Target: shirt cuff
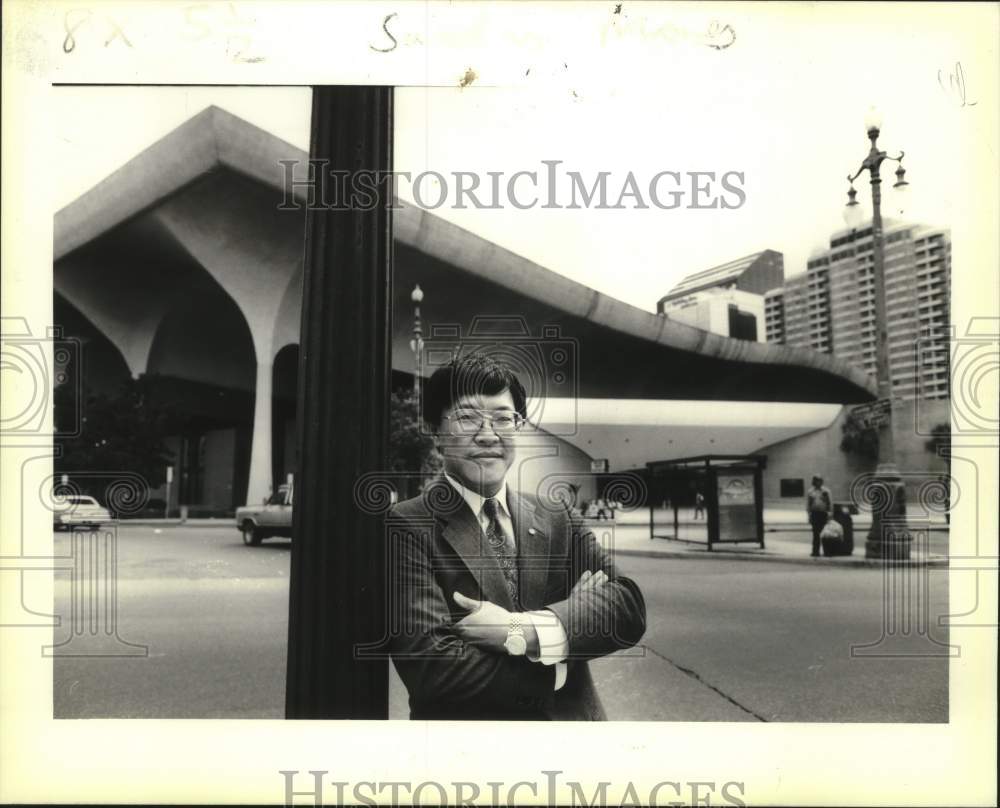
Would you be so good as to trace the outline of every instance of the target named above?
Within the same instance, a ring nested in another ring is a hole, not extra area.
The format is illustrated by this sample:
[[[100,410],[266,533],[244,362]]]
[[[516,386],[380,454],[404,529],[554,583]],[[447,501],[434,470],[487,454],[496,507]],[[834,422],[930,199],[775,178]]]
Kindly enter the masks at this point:
[[[554,691],[557,691],[562,688],[566,681],[567,675],[567,664],[564,662],[555,663],[555,676]]]
[[[525,613],[535,630],[539,645],[539,654],[537,658],[529,656],[530,661],[539,662],[545,665],[554,665],[555,680],[553,690],[557,691],[563,687],[567,679],[568,667],[565,660],[569,652],[569,643],[564,627],[556,614],[549,610],[538,610]]]
[[[547,665],[552,665],[563,662],[569,654],[569,641],[563,625],[556,614],[549,610],[539,610],[524,613],[531,621],[538,639],[539,647],[539,654],[536,658],[529,656],[529,660]]]

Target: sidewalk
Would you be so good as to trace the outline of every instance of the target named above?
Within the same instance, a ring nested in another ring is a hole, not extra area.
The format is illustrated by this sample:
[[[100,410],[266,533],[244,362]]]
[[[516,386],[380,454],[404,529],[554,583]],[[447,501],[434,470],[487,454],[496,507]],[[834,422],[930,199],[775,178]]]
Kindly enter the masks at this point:
[[[194,527],[223,528],[237,531],[234,517],[204,518],[189,518],[183,521],[177,517],[170,518],[149,518],[121,519],[116,523],[120,526],[147,526],[163,528],[168,527]]]
[[[865,537],[870,525],[870,516],[864,513],[854,517],[854,554],[849,556],[811,558],[812,537],[802,514],[784,509],[765,508],[764,515],[765,522],[764,549],[754,542],[734,544],[716,544],[710,552],[707,546],[707,527],[705,521],[680,521],[680,533],[689,540],[650,538],[649,510],[619,512],[615,522],[588,520],[588,524],[606,547],[612,547],[616,555],[686,559],[701,559],[718,558],[789,563],[812,566],[861,567],[884,567],[883,559],[865,559]],[[934,527],[936,536],[931,551],[925,551],[913,546],[910,560],[894,563],[909,566],[948,566],[946,525],[943,521]],[[656,516],[658,528],[672,530],[672,512],[658,511]]]
[[[803,528],[805,514],[803,509],[765,503],[764,512],[765,530],[769,532],[788,530],[798,531]],[[861,512],[852,516],[856,536],[859,530],[867,531],[871,524],[871,512]],[[908,502],[907,511],[908,519],[912,522],[926,523],[928,519],[927,513],[917,505]],[[932,530],[948,531],[948,524],[943,514],[935,513],[931,521],[933,526]],[[648,509],[645,514],[648,521]]]
[[[856,534],[853,556],[811,557],[811,534],[804,533],[799,536],[766,534],[764,549],[755,543],[725,544],[715,544],[711,553],[707,548],[707,544],[667,539],[649,539],[647,535],[641,538],[632,536],[630,532],[616,531],[613,546],[615,555],[685,559],[699,559],[722,558],[736,560],[777,562],[812,566],[859,567],[883,567],[885,563],[882,559],[865,559],[864,533],[859,540]],[[898,565],[948,567],[948,556],[940,553],[922,553],[913,548],[910,560],[894,562]]]

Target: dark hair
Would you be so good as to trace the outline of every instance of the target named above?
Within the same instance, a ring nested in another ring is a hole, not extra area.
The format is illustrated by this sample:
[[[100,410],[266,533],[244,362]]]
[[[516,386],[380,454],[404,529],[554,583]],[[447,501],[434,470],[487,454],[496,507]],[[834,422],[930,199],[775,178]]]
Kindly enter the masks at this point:
[[[423,418],[430,427],[436,430],[440,425],[443,413],[462,397],[480,395],[494,395],[509,391],[513,400],[515,409],[522,417],[526,417],[526,395],[524,387],[518,378],[508,367],[481,350],[454,359],[449,363],[438,368],[424,384],[423,403]]]

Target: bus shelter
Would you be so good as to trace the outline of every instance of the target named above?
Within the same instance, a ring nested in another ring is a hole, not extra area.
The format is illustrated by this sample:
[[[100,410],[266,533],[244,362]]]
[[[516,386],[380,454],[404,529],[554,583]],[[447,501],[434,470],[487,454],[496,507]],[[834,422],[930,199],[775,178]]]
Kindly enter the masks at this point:
[[[763,470],[766,466],[766,455],[705,455],[646,463],[650,510],[650,538],[683,541],[706,544],[710,552],[715,544],[753,542],[765,548],[763,514]]]

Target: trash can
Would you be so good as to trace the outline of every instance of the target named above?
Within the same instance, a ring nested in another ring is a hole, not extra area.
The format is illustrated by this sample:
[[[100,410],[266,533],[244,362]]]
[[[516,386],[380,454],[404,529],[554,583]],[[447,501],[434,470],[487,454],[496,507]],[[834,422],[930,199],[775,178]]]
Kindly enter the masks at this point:
[[[854,547],[853,525],[852,512],[856,512],[856,507],[851,503],[835,503],[833,509],[833,518],[843,529],[843,537],[838,555],[852,555]]]

